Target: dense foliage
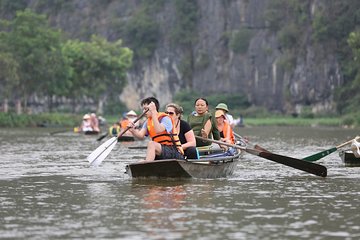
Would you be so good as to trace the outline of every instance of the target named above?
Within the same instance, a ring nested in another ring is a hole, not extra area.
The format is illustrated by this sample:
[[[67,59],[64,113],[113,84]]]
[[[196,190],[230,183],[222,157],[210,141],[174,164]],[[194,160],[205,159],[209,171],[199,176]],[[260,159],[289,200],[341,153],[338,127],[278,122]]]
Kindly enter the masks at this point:
[[[75,100],[87,96],[100,103],[102,99],[109,95],[120,93],[126,84],[126,70],[132,66],[132,51],[128,48],[122,47],[122,41],[118,40],[112,43],[101,37],[93,36],[89,42],[70,39],[66,40],[61,32],[49,26],[46,16],[37,14],[29,10],[24,11],[18,11],[14,19],[1,21],[0,36],[0,65],[2,70],[0,74],[0,82],[2,86],[0,94],[2,100],[9,99],[10,101],[16,99],[23,102],[26,107],[29,96],[46,97],[49,101],[50,112],[52,108],[51,102],[54,96],[63,96]]]
[[[165,10],[170,1],[162,0],[145,1],[141,0],[132,2],[134,12],[126,13],[120,17],[115,13],[111,17],[111,37],[115,41],[110,42],[97,36],[90,37],[94,31],[93,26],[85,29],[84,25],[79,24],[78,36],[82,39],[65,39],[64,33],[49,26],[52,17],[57,16],[57,12],[66,9],[68,13],[77,10],[71,1],[57,0],[50,1],[42,0],[31,1],[21,0],[1,0],[0,5],[0,13],[3,19],[0,25],[0,101],[7,99],[11,101],[20,100],[26,105],[29,96],[35,95],[48,99],[51,112],[53,96],[65,96],[76,102],[85,97],[90,97],[101,105],[104,101],[108,103],[107,110],[121,109],[125,106],[118,104],[117,96],[126,84],[125,73],[132,64],[132,57],[143,60],[152,57],[160,42],[163,28],[159,12]],[[356,0],[311,1],[287,0],[270,0],[264,16],[266,28],[277,40],[282,55],[278,62],[283,71],[290,73],[295,69],[298,56],[305,56],[306,44],[332,49],[341,65],[341,73],[345,83],[335,90],[335,100],[338,114],[344,115],[348,125],[355,124],[359,121],[360,81],[360,69],[359,58],[360,40],[358,28],[360,21],[360,1]],[[208,67],[210,57],[204,49],[195,49],[201,39],[198,38],[198,22],[201,17],[198,4],[202,1],[190,0],[173,0],[174,22],[168,23],[169,33],[165,41],[169,41],[176,51],[181,50],[182,54],[178,67],[187,88],[191,89],[194,70]],[[225,50],[237,55],[246,54],[252,37],[256,33],[257,29],[249,29],[245,26],[227,28],[224,38],[226,39]],[[256,107],[245,101],[245,97],[234,94],[230,97],[240,102],[239,106],[229,106],[237,112],[245,112],[250,115],[264,116],[268,114],[266,110]],[[189,92],[184,91],[173,100],[185,104],[185,109],[193,109],[193,99],[189,100],[184,99]],[[115,2],[114,0],[91,1],[90,6],[91,11],[99,7],[106,7]],[[220,95],[208,97],[212,105],[222,101],[231,105],[234,100]],[[314,117],[311,111],[304,111],[303,116]],[[113,36],[122,36],[124,43],[117,39]],[[35,13],[49,13],[49,17]],[[26,9],[31,6],[34,12]],[[121,46],[129,46],[132,50]],[[227,0],[221,2],[226,5]]]

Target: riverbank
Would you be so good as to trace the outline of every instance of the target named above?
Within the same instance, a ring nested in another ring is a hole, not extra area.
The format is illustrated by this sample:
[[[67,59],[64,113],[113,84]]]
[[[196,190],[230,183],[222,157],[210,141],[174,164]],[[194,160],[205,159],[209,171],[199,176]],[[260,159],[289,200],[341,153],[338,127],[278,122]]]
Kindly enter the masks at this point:
[[[245,119],[244,121],[244,125],[255,126],[334,126],[338,127],[345,126],[343,123],[342,119],[338,118],[303,118],[283,117],[269,117],[265,118],[253,118]]]
[[[343,127],[347,128],[352,127],[356,127],[356,125],[349,124],[349,125],[344,122],[344,119],[336,117],[330,117],[312,118],[290,117],[285,116],[281,117],[277,116],[272,117],[252,118],[245,118],[241,127],[254,126],[308,126],[312,127],[317,126],[324,126]],[[109,116],[105,118],[109,124],[117,121],[119,119],[114,116]]]
[[[13,113],[0,113],[0,127],[72,127],[77,126],[81,123],[82,115],[77,114],[57,113],[50,113],[34,114],[30,115],[24,114],[17,115]],[[308,118],[293,117],[281,116],[283,117],[275,116],[271,117],[259,118],[244,118],[244,126],[315,126],[329,126],[350,128],[353,127],[359,127],[359,125],[356,121],[349,124],[346,118],[334,117]],[[108,125],[118,121],[118,116],[104,116]]]
[[[82,117],[81,115],[72,114],[58,113],[53,113],[31,114],[32,115],[26,114],[20,114],[18,115],[14,113],[4,113],[0,112],[0,127],[72,127],[77,126],[80,124]]]

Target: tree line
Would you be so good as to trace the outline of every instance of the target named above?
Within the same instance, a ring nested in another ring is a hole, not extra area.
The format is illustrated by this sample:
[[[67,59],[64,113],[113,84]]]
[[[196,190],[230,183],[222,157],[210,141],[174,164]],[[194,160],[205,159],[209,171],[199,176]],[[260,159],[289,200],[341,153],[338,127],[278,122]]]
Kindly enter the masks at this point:
[[[93,35],[89,41],[82,41],[78,39],[69,39],[61,30],[50,27],[45,15],[37,14],[28,9],[21,11],[17,11],[16,16],[11,20],[0,20],[0,86],[0,101],[4,112],[8,111],[9,102],[15,102],[16,112],[20,113],[28,107],[28,98],[34,96],[47,99],[50,113],[53,109],[53,102],[55,97],[66,97],[73,102],[73,106],[85,96],[90,97],[98,104],[98,112],[102,112],[102,107],[107,97],[120,93],[126,84],[126,71],[132,66],[133,51],[123,46],[121,38],[111,43],[99,36]]]

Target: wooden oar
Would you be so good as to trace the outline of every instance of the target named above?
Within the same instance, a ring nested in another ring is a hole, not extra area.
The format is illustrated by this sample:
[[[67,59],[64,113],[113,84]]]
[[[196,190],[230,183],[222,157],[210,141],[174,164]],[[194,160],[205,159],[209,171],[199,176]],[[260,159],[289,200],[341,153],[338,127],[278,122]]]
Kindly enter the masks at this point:
[[[65,129],[61,130],[55,131],[54,132],[50,132],[50,135],[54,135],[60,133],[70,132],[70,130],[68,129],[63,130]]]
[[[356,139],[360,138],[360,137],[356,137],[353,139],[348,141],[337,146],[323,151],[309,156],[304,158],[302,158],[302,160],[309,161],[311,162],[316,161],[336,151],[340,148],[347,145],[351,144],[354,139],[356,140]]]
[[[113,137],[101,145],[90,154],[87,158],[87,159],[92,166],[96,166],[100,165],[102,161],[106,158],[115,146],[118,141],[117,141],[123,134],[129,130],[129,127],[120,132],[119,135],[117,137]],[[138,117],[132,122],[135,123],[139,120],[147,113],[148,109],[147,109]]]
[[[275,162],[307,172],[318,176],[326,177],[327,175],[327,168],[321,165],[309,162],[294,158],[280,155],[265,151],[262,151],[258,150],[231,144],[211,139],[204,138],[197,136],[196,137],[196,138],[213,142],[218,144],[227,146],[240,149],[245,151],[249,153]]]
[[[269,152],[270,152],[270,151],[256,144],[254,147],[256,149],[260,151]]]
[[[129,146],[128,149],[147,149],[147,146]]]
[[[249,140],[246,138],[245,138],[233,131],[233,133],[235,137],[236,140],[240,143],[242,143],[239,145],[246,146],[247,146],[247,144]]]
[[[233,131],[234,136],[239,139],[242,140],[244,139],[242,136]]]
[[[100,137],[96,139],[96,141],[100,141],[106,137],[109,133],[107,132],[101,136]]]
[[[360,138],[360,137],[357,137],[353,139],[341,144],[337,146],[323,151],[309,156],[301,159],[302,160],[308,161],[311,162],[316,161],[334,152],[340,148],[344,146],[348,145],[353,142],[352,141]],[[255,149],[263,151],[269,152],[271,152],[258,145],[255,145]]]

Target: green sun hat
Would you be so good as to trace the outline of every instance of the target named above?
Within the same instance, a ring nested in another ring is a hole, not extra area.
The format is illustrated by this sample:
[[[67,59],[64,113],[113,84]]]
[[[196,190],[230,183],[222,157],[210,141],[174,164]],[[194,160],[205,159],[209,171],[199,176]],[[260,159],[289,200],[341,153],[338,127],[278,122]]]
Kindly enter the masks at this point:
[[[219,103],[216,107],[217,111],[219,109],[223,110],[227,112],[229,111],[227,105],[224,103]]]

